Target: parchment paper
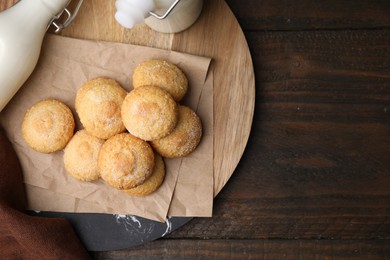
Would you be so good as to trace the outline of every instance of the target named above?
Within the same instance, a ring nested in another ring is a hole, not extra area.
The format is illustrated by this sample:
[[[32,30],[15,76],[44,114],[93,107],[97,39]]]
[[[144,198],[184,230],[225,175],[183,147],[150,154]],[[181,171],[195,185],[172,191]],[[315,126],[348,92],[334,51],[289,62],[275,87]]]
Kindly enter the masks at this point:
[[[48,35],[45,40],[39,63],[30,78],[1,113],[1,122],[15,148],[21,162],[24,173],[24,180],[27,185],[30,209],[69,212],[87,212],[125,214],[131,214],[159,221],[164,221],[169,211],[176,216],[212,216],[213,188],[213,136],[212,132],[213,118],[212,72],[205,81],[211,59],[176,52],[126,44],[81,40],[52,35]],[[37,152],[28,147],[21,136],[21,124],[25,111],[35,103],[46,98],[55,98],[61,100],[72,109],[76,120],[77,130],[82,128],[74,109],[74,100],[78,88],[89,79],[99,76],[106,76],[116,79],[128,92],[132,89],[131,74],[137,64],[145,59],[166,59],[176,64],[182,69],[189,79],[189,91],[182,103],[197,111],[203,123],[204,135],[198,149],[184,159],[164,159],[167,173],[165,181],[158,191],[144,198],[134,197],[110,187],[101,180],[90,183],[81,182],[74,179],[67,174],[63,166],[63,151],[47,155]]]

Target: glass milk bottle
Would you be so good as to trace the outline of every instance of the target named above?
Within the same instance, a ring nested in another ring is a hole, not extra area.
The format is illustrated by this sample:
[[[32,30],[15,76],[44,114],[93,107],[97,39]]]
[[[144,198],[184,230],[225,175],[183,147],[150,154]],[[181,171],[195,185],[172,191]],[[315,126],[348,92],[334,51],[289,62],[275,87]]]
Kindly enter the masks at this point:
[[[117,11],[115,15],[116,20],[123,26],[127,28],[132,28],[135,24],[144,22],[145,23],[154,30],[164,33],[176,33],[184,30],[190,27],[198,18],[201,12],[203,4],[203,0],[117,0],[116,5]]]
[[[65,8],[70,0],[22,0],[10,8],[0,13],[0,112],[24,83],[33,71],[37,63],[40,53],[42,42],[45,34],[50,24],[65,10],[68,12],[68,19],[62,24],[55,24],[58,30],[62,29],[75,17]],[[77,10],[80,5],[82,1],[80,1]]]

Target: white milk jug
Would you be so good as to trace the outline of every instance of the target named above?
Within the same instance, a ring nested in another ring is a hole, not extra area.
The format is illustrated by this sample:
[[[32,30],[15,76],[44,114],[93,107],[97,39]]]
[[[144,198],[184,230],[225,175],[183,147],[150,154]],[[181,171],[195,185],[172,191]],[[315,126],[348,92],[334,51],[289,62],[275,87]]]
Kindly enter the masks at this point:
[[[115,15],[116,20],[124,27],[130,29],[136,24],[141,23],[145,23],[154,30],[165,33],[175,33],[183,31],[192,25],[198,18],[201,12],[203,4],[203,0],[116,0],[116,7],[117,11]]]
[[[10,8],[0,13],[0,112],[24,83],[33,71],[37,63],[40,53],[42,42],[45,34],[47,30],[52,23],[56,26],[58,31],[67,26],[73,19],[82,2],[81,0],[79,2],[74,13],[72,15],[66,7],[71,0],[22,0]],[[60,17],[65,9],[68,16],[66,20],[63,24],[56,23],[56,19]]]

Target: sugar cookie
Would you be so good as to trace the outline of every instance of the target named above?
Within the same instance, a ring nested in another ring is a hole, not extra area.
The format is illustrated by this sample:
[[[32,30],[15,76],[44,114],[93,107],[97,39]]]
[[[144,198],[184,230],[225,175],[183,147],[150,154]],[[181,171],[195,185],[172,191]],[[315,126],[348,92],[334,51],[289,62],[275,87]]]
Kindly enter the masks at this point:
[[[158,189],[163,182],[165,175],[165,167],[164,162],[161,156],[155,153],[155,163],[152,175],[143,183],[140,185],[134,188],[125,190],[127,193],[132,195],[139,196],[146,196],[152,193]]]
[[[155,151],[161,155],[168,158],[173,158],[186,156],[196,149],[199,143],[202,135],[202,129],[201,122],[199,118],[194,111],[189,108],[185,106],[179,106],[179,116],[177,125],[172,133],[165,137],[157,140],[154,140],[150,142]]]
[[[98,157],[98,166],[101,177],[107,184],[118,189],[131,189],[143,183],[146,179],[150,177],[153,171],[154,163],[154,152],[148,143],[128,133],[121,133],[110,138],[103,144]]]
[[[66,146],[64,150],[64,164],[65,168],[70,175],[75,178],[81,181],[93,181],[99,179],[99,174],[97,160],[100,149],[104,142],[104,140],[96,137],[90,134],[85,130],[79,130],[73,137]]]
[[[107,139],[115,134],[123,132],[125,128],[122,122],[120,109],[123,101],[127,93],[116,80],[108,78],[100,77],[88,81],[79,89],[76,96],[75,105],[76,111],[78,114],[81,122],[85,129],[91,134],[102,139]]]
[[[180,101],[186,93],[188,88],[188,80],[184,73],[175,65],[169,62],[162,60],[147,60],[139,64],[135,69],[132,76],[133,83],[133,87],[136,88],[146,85],[154,85],[164,89],[171,95],[176,102]]]
[[[168,135],[174,128],[177,122],[178,112],[176,103],[168,93],[164,90],[155,86],[143,86],[133,90],[128,94],[123,102],[121,110],[123,123],[128,131],[135,136],[147,141],[158,139]]]
[[[58,151],[64,148],[73,135],[75,126],[74,118],[70,109],[63,103],[54,99],[46,99],[35,104],[27,111],[23,119],[22,126],[22,135],[28,145],[33,149],[39,152],[46,153],[50,153]]]

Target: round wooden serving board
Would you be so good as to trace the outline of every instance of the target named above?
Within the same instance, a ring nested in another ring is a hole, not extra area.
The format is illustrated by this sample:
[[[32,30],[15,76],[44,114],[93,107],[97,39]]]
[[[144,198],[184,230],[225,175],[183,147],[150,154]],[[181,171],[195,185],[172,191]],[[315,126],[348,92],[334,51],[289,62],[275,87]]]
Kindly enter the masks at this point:
[[[97,0],[85,0],[76,18],[69,27],[62,31],[61,35],[82,39],[112,41],[146,46],[188,53],[212,58],[211,68],[214,74],[214,195],[218,194],[232,175],[243,153],[249,138],[253,118],[255,99],[255,87],[254,72],[251,57],[245,37],[236,19],[224,0],[206,0],[200,17],[194,25],[185,31],[177,34],[166,34],[155,32],[145,25],[139,25],[130,30],[122,28],[114,19],[115,7],[115,1]],[[104,226],[111,230],[118,227],[112,223],[112,217],[102,214],[89,215],[66,213],[54,213],[54,217],[65,217],[71,220],[88,250],[109,250],[132,246],[158,238],[166,234],[166,223],[156,223],[146,220],[141,220],[143,228],[154,227],[154,234],[147,239],[143,236],[136,236],[128,230],[120,230],[107,245],[95,240],[102,234],[91,233],[91,225],[98,226]],[[169,232],[188,222],[189,218],[174,218],[168,220]],[[0,4],[0,11],[12,6],[17,0],[2,0]],[[70,5],[75,5],[77,1],[73,1]],[[51,216],[51,212],[43,214]],[[127,239],[122,239],[123,235]]]
[[[250,132],[254,110],[255,98],[255,89],[254,72],[251,57],[245,37],[236,19],[227,5],[223,0],[213,0],[205,1],[201,16],[194,25],[184,32],[175,34],[166,34],[155,32],[145,25],[140,25],[130,30],[121,27],[114,19],[115,7],[115,1],[88,0],[83,2],[82,6],[76,18],[69,27],[62,31],[61,35],[84,39],[113,41],[140,45],[178,51],[212,58],[212,67],[214,74],[214,174],[215,178],[214,187],[215,195],[221,190],[231,176],[241,157],[247,143]],[[4,10],[16,2],[16,0],[5,0],[0,2],[0,10]],[[72,5],[78,1],[72,1]]]

